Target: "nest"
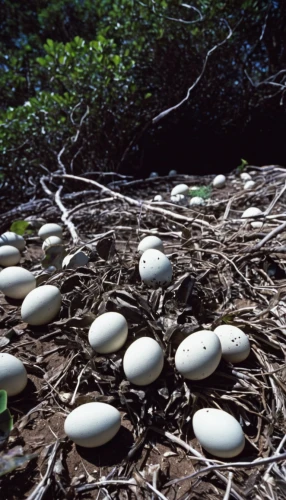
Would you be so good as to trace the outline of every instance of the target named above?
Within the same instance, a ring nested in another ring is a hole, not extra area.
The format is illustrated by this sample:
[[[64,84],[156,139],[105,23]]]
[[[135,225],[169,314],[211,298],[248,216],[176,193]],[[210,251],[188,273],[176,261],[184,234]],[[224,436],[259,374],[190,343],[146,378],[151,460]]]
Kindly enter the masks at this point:
[[[60,288],[63,298],[62,308],[58,318],[45,327],[30,327],[21,321],[19,302],[1,297],[1,349],[19,357],[24,363],[29,375],[29,384],[23,393],[8,403],[14,418],[14,428],[0,455],[0,485],[5,499],[27,498],[37,500],[48,494],[49,498],[126,499],[234,499],[281,498],[285,496],[285,394],[286,390],[285,349],[286,276],[285,257],[285,170],[276,166],[260,167],[249,167],[257,184],[251,191],[246,191],[236,173],[230,174],[223,189],[212,191],[204,206],[196,207],[177,206],[169,202],[169,193],[176,183],[208,185],[212,179],[182,176],[135,181],[115,174],[81,178],[63,174],[40,180],[46,195],[9,211],[1,216],[2,229],[6,229],[13,220],[28,217],[36,226],[40,218],[50,222],[63,221],[69,250],[81,248],[89,254],[89,265],[75,270],[44,271],[40,263],[43,254],[37,237],[27,237],[27,250],[20,264],[36,273],[38,283],[53,284]],[[202,329],[212,330],[220,324],[230,324],[240,327],[251,339],[251,355],[236,366],[222,360],[214,374],[202,381],[186,381],[174,368],[174,355],[179,344],[187,335]],[[122,413],[122,429],[109,444],[93,450],[81,449],[70,442],[63,432],[64,420],[73,408],[89,401],[109,402]],[[233,415],[241,423],[246,439],[245,449],[236,461],[220,461],[204,452],[194,436],[191,423],[194,412],[203,407],[219,408]],[[165,362],[162,374],[152,385],[138,388],[127,381],[122,368],[122,358],[126,349],[135,339],[146,335],[155,338],[165,352]],[[173,265],[173,282],[168,288],[152,290],[140,282],[137,247],[142,236],[156,234],[164,241],[165,251]],[[124,315],[129,325],[128,341],[119,352],[108,355],[96,355],[87,340],[89,326],[98,315],[108,311],[116,311]],[[249,220],[241,221],[241,213],[250,206],[261,208],[263,214],[255,218],[263,223],[259,229],[252,229]],[[151,202],[156,194],[163,194],[163,202]]]

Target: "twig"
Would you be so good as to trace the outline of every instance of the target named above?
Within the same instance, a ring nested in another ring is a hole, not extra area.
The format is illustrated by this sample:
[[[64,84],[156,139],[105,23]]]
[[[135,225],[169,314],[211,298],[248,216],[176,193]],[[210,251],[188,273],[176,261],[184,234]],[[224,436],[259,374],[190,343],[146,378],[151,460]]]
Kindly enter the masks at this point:
[[[237,462],[227,463],[223,464],[211,465],[192,474],[178,479],[173,480],[164,485],[167,487],[171,485],[176,484],[185,480],[194,478],[201,474],[209,473],[211,471],[216,471],[219,469],[221,470],[231,468],[245,468],[250,469],[248,468],[259,467],[271,463],[277,462],[286,459],[286,452],[277,456],[276,454],[270,457],[263,459],[258,459],[251,462]]]
[[[60,196],[63,186],[60,186],[55,195],[55,201],[62,213],[61,219],[63,222],[67,227],[72,237],[74,245],[75,244],[77,244],[80,238],[79,237],[77,233],[76,229],[74,225],[69,219],[69,213],[62,203]]]
[[[50,486],[50,484],[48,481],[53,471],[53,469],[56,457],[57,452],[59,445],[59,441],[56,441],[54,445],[50,456],[48,462],[48,466],[45,474],[43,478],[40,482],[35,489],[27,499],[28,500],[41,500]]]
[[[230,492],[231,494],[231,489],[233,474],[231,471],[228,476],[228,482],[225,494],[223,498],[223,500],[229,500]]]
[[[217,44],[208,51],[204,61],[203,63],[203,67],[201,72],[193,84],[189,88],[185,97],[177,104],[169,108],[157,115],[152,121],[154,125],[156,123],[166,116],[171,112],[177,109],[188,100],[191,92],[197,85],[199,83],[203,76],[207,65],[208,60],[210,56],[216,49],[224,44],[231,37],[233,32],[230,27],[226,20],[222,19],[222,20],[226,25],[228,29],[228,34],[225,39]]]

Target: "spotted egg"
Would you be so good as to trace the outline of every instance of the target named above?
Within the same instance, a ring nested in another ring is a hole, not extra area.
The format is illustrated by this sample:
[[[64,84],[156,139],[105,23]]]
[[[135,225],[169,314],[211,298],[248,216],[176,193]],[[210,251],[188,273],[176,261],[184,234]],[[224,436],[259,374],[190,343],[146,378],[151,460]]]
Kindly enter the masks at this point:
[[[217,327],[213,332],[218,335],[222,348],[222,357],[227,361],[234,363],[238,363],[244,361],[248,356],[250,352],[250,344],[248,336],[239,328],[235,326],[225,324]]]
[[[140,259],[139,264],[139,271],[142,281],[147,285],[153,288],[164,287],[169,285],[172,279],[172,265],[169,259],[160,251],[156,249],[147,249],[143,254]]]
[[[222,351],[220,341],[218,337],[213,331],[203,330],[194,333],[185,338],[181,343],[178,348],[175,355],[175,365],[178,371],[186,378],[190,380],[201,380],[206,378],[212,374],[216,369],[221,359],[221,355]]]

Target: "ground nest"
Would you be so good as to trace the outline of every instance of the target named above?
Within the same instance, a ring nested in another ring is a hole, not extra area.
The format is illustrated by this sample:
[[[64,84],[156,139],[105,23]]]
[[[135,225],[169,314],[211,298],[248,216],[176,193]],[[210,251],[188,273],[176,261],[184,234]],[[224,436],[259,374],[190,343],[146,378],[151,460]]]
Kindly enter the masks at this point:
[[[0,219],[2,232],[8,229],[13,221],[29,217],[36,232],[25,237],[27,245],[20,264],[37,275],[37,284],[53,284],[60,288],[63,299],[61,310],[55,321],[43,327],[31,327],[21,321],[20,302],[0,296],[0,349],[21,358],[27,370],[29,381],[24,393],[9,399],[9,408],[14,417],[14,429],[0,451],[0,483],[1,499],[143,499],[273,499],[285,498],[285,408],[286,374],[285,355],[286,309],[286,231],[286,171],[276,166],[246,168],[256,182],[252,190],[245,190],[238,172],[229,175],[223,188],[202,190],[208,197],[202,206],[195,207],[170,204],[170,192],[173,186],[183,182],[191,186],[209,186],[212,178],[187,176],[161,177],[137,181],[115,174],[92,174],[80,178],[62,173],[41,179],[33,200],[3,213]],[[179,344],[186,336],[203,329],[213,330],[222,323],[240,327],[250,338],[251,354],[245,361],[235,365],[222,361],[213,375],[199,382],[185,380],[174,368],[174,355]],[[63,426],[66,416],[77,406],[90,401],[107,402],[116,407],[122,415],[122,427],[114,439],[100,448],[86,449],[75,446],[64,434]],[[222,409],[233,415],[242,426],[246,439],[244,451],[235,459],[222,461],[206,453],[195,439],[192,428],[192,415],[205,406]],[[159,378],[149,386],[137,387],[126,381],[122,366],[123,353],[133,340],[145,335],[154,337],[166,353],[164,367]],[[173,281],[167,288],[151,289],[142,284],[139,276],[137,246],[142,236],[151,234],[161,237],[173,268]],[[62,223],[67,250],[82,248],[89,256],[89,265],[73,270],[51,270],[42,260],[44,256],[36,228],[44,221]],[[87,341],[89,327],[97,315],[108,311],[117,311],[125,315],[129,328],[127,344],[114,355],[96,355]],[[263,214],[257,219],[263,223],[260,228],[253,228],[249,221],[241,220],[242,211],[251,206],[260,208]],[[160,203],[151,201],[158,193],[164,198]]]

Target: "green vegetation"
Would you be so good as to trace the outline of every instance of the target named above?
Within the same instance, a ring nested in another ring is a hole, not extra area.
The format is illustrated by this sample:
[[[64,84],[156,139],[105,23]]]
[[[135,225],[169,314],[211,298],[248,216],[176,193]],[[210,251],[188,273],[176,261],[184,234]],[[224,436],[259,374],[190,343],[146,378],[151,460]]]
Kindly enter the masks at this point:
[[[200,197],[203,199],[209,199],[211,195],[212,191],[212,187],[210,185],[208,186],[202,186],[197,189],[190,190],[189,193],[190,197]]]
[[[261,104],[262,97],[271,95],[274,86],[255,85],[280,69],[285,27],[286,10],[283,0],[269,3],[262,0],[228,1],[197,0],[192,8],[178,0],[161,0],[141,2],[133,0],[74,0],[47,0],[24,2],[17,0],[0,0],[0,123],[1,177],[6,187],[13,186],[13,192],[28,198],[34,190],[28,180],[53,171],[78,173],[95,170],[118,170],[124,162],[131,165],[139,161],[138,139],[147,128],[154,135],[169,121],[161,121],[152,128],[152,119],[163,111],[175,105],[184,98],[188,89],[206,69],[186,103],[177,111],[170,114],[168,120],[175,122],[185,112],[208,124],[218,124],[222,129],[241,119],[245,121],[250,109]],[[218,45],[209,55],[206,68],[204,64],[207,53]],[[280,98],[278,87],[274,101]],[[275,36],[271,31],[275,26]]]
[[[0,390],[0,443],[6,440],[9,435],[9,434],[13,427],[13,419],[8,408],[7,407],[7,392],[4,390]]]

